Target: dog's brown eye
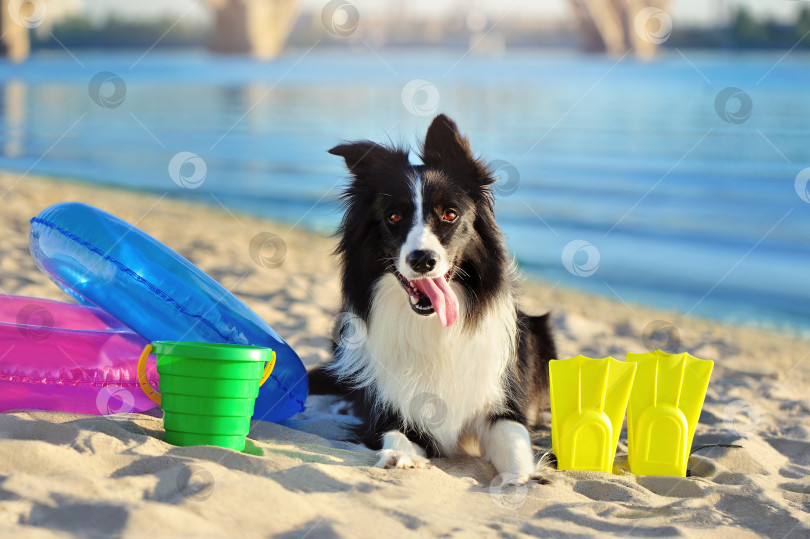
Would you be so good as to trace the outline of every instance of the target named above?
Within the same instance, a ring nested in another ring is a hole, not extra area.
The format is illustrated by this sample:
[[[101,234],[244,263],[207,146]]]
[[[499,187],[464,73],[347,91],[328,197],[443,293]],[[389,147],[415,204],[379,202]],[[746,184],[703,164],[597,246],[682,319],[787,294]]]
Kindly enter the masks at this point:
[[[401,221],[402,217],[400,213],[396,212],[392,212],[388,217],[389,222],[393,223],[397,223]]]
[[[455,220],[458,216],[457,211],[448,209],[443,212],[442,219],[445,221],[451,222]]]

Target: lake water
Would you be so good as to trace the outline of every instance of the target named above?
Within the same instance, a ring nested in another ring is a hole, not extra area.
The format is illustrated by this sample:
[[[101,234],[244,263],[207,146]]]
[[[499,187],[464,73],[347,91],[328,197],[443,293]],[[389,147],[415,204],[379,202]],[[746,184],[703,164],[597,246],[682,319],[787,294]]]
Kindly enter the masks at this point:
[[[340,140],[361,138],[413,142],[423,135],[434,109],[454,117],[479,153],[502,164],[497,217],[522,268],[562,287],[573,287],[619,299],[724,320],[810,332],[810,200],[803,171],[810,163],[810,57],[799,53],[731,56],[673,52],[654,63],[581,56],[571,52],[511,52],[497,58],[462,55],[463,51],[318,50],[292,51],[274,63],[259,63],[248,59],[212,57],[202,52],[105,53],[81,51],[36,56],[19,67],[1,63],[2,126],[0,168],[72,178],[163,193],[269,217],[319,232],[331,232],[339,218],[335,198],[346,181],[342,161],[325,152]],[[204,178],[198,160],[179,159],[175,167],[196,189],[179,187],[169,174],[170,160],[180,152],[192,152],[205,163]],[[739,88],[726,101],[716,96],[727,87]]]

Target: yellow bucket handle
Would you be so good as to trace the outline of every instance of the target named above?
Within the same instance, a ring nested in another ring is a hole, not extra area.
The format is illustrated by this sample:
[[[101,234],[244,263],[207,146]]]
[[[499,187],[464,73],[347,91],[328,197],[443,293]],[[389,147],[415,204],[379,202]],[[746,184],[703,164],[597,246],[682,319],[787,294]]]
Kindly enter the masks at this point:
[[[140,386],[146,395],[157,404],[161,405],[161,396],[159,392],[153,388],[146,377],[145,371],[147,359],[153,349],[152,343],[146,345],[140,356],[137,368],[138,378]],[[272,359],[266,362],[259,385],[261,387],[269,377],[274,367],[276,359],[276,352],[272,350]]]
[[[269,377],[274,367],[276,360],[276,353],[273,349],[272,354],[272,359],[266,362],[264,368],[262,377],[258,386],[261,387]]]
[[[138,378],[139,383],[146,396],[159,405],[161,404],[161,395],[150,384],[146,377],[145,371],[147,359],[153,348],[151,343],[146,345],[140,356],[137,368]]]

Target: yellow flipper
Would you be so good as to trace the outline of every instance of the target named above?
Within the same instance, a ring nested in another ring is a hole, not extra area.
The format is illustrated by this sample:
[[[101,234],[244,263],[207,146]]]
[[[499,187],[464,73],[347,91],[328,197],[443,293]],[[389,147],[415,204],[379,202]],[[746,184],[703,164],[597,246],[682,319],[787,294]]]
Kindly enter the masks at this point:
[[[669,354],[659,350],[642,354],[627,353],[627,363],[636,363],[638,367],[628,409],[628,458],[631,471],[637,475],[665,475],[685,477],[688,458],[695,430],[702,407],[713,366],[712,361],[695,358],[687,353]]]
[[[553,451],[557,459],[557,467],[561,470],[583,470],[611,472],[617,444],[637,365],[619,361],[611,357],[592,359],[580,355],[566,360],[552,360],[549,364]]]

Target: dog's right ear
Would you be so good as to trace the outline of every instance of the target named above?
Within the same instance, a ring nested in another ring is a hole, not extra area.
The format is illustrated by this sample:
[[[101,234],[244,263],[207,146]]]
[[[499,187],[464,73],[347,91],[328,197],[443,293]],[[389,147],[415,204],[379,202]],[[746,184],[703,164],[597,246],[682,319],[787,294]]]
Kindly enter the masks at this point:
[[[330,149],[329,153],[344,158],[348,170],[358,179],[365,177],[374,168],[406,164],[409,162],[407,153],[402,150],[389,147],[367,140],[341,144]]]

